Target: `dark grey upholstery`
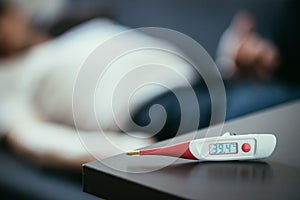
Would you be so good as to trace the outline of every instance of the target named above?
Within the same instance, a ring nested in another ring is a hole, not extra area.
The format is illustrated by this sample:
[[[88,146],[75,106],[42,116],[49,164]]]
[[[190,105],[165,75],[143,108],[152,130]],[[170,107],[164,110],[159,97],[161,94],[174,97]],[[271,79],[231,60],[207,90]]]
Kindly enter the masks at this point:
[[[182,0],[128,0],[124,1],[116,0],[73,0],[73,5],[78,5],[84,8],[89,8],[96,15],[101,13],[110,15],[114,17],[116,21],[133,28],[142,27],[163,27],[176,30],[186,34],[200,43],[208,51],[211,56],[214,56],[218,41],[220,36],[238,10],[247,10],[254,14],[259,20],[257,24],[260,33],[264,34],[268,34],[271,24],[271,22],[278,13],[282,14],[282,7],[286,4],[287,0],[244,0],[240,1],[232,0],[190,0],[186,1]],[[84,15],[82,10],[78,9],[76,12]]]

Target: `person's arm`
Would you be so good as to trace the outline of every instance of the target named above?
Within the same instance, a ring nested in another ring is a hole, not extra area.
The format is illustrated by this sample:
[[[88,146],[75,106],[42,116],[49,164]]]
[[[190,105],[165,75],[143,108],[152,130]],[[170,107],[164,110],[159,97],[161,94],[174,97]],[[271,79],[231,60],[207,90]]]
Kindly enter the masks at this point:
[[[110,132],[103,134],[96,132],[80,132],[80,134],[73,128],[50,122],[45,121],[33,115],[28,115],[13,126],[7,135],[7,141],[16,151],[18,153],[24,156],[35,163],[49,167],[64,169],[63,168],[79,170],[82,164],[96,159],[93,155],[97,155],[97,159],[101,159],[121,153],[132,149],[149,145],[154,141],[151,139],[138,139],[122,133]]]

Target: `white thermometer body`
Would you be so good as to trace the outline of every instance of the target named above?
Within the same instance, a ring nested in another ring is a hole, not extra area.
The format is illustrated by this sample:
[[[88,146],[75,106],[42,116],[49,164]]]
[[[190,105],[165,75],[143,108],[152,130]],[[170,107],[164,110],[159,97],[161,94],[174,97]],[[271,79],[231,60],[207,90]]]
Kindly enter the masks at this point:
[[[258,159],[265,158],[270,156],[274,150],[276,145],[276,137],[272,134],[257,134],[237,135],[233,135],[229,133],[226,133],[219,137],[214,137],[208,138],[198,139],[191,141],[189,145],[189,149],[192,155],[201,161],[212,161],[235,160],[241,160]]]

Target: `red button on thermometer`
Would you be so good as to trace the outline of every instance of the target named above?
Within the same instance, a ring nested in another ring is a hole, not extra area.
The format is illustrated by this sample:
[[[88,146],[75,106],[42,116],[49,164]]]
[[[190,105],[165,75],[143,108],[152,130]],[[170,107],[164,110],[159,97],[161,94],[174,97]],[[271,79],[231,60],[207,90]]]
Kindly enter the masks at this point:
[[[222,135],[223,136],[198,139],[170,146],[152,149],[138,150],[127,152],[127,155],[157,155],[177,157],[202,161],[218,161],[239,160],[243,160],[258,159],[265,158],[270,156],[274,150],[276,145],[276,137],[272,134],[256,134],[238,135],[234,135],[230,133],[226,133]]]
[[[243,153],[244,152],[249,152],[251,149],[251,145],[248,143],[244,143],[242,146]]]

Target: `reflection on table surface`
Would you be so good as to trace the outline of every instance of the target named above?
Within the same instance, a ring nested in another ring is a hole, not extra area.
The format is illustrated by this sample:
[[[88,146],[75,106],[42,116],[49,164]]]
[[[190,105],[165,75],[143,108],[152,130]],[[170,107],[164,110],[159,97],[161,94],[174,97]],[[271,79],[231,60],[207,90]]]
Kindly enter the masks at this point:
[[[191,163],[187,163],[175,165],[170,166],[165,169],[162,169],[163,173],[173,174],[179,174],[187,178],[191,176],[194,180],[195,177],[203,178],[207,179],[211,181],[213,180],[234,181],[245,181],[266,182],[271,180],[273,176],[273,168],[268,163],[259,161],[233,161],[231,162],[213,162]]]

